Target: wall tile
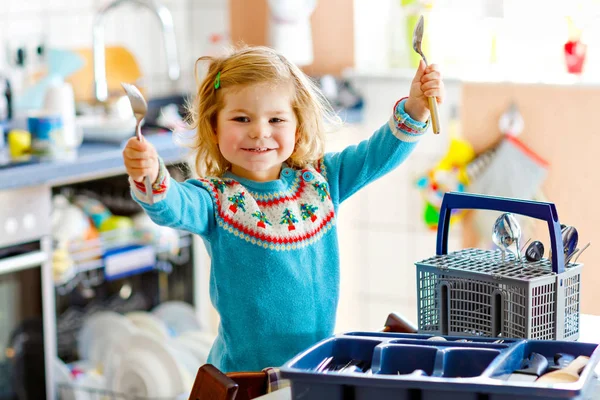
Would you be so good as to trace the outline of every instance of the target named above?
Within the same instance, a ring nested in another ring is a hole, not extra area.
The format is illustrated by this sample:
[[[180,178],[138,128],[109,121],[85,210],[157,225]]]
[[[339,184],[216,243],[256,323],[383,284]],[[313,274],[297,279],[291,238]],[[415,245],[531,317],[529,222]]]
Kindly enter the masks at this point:
[[[192,43],[190,51],[193,55],[194,60],[203,55],[214,55],[215,52],[219,52],[220,48],[228,43],[229,20],[226,7],[216,7],[202,8],[195,5],[192,11],[191,31]],[[215,44],[211,43],[211,35],[221,35],[225,40]]]
[[[412,323],[416,325],[417,319],[416,299],[412,298],[406,298],[401,296],[391,297],[374,296],[372,297],[363,297],[361,308],[361,315],[360,324],[356,329],[372,331],[377,331],[382,329],[388,316],[391,312],[395,312],[407,319]]]
[[[39,13],[44,12],[46,8],[49,0],[23,0],[19,1],[15,0],[2,1],[2,6],[7,14],[24,14]],[[6,8],[3,7],[6,6]]]
[[[55,14],[51,15],[47,18],[48,24],[48,46],[69,49],[92,47],[92,31],[93,15],[91,11],[87,11],[80,14]],[[72,33],[77,31],[77,35]],[[66,26],[70,29],[65,29]]]
[[[48,12],[52,13],[61,12],[67,14],[84,10],[86,11],[90,11],[94,10],[95,4],[94,0],[34,0],[37,1],[48,1],[47,8]]]
[[[411,233],[398,231],[394,232],[380,232],[372,230],[362,233],[362,249],[366,254],[364,264],[361,269],[361,289],[362,293],[386,295],[390,296],[402,294],[408,295],[414,293],[414,255],[415,239]]]

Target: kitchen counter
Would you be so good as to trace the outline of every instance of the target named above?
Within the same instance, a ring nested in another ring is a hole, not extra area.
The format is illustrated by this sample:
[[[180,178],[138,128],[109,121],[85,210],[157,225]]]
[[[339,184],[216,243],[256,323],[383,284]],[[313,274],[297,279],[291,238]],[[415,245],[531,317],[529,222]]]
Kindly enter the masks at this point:
[[[55,186],[117,175],[126,173],[122,157],[122,145],[115,143],[84,142],[80,148],[76,159],[67,161],[65,160],[34,163],[0,169],[0,186],[3,190],[42,185]],[[146,135],[145,138],[153,144],[166,164],[176,163],[184,160],[188,153],[188,149],[175,143],[173,134],[160,134]]]

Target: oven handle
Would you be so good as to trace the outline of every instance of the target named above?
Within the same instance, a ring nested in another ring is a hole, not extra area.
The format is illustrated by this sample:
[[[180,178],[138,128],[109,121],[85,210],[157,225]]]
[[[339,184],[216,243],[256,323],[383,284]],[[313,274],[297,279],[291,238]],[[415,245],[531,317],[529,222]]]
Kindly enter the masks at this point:
[[[0,259],[0,275],[4,274],[18,271],[34,267],[43,265],[48,260],[48,256],[47,252],[43,251],[36,251],[11,257]]]

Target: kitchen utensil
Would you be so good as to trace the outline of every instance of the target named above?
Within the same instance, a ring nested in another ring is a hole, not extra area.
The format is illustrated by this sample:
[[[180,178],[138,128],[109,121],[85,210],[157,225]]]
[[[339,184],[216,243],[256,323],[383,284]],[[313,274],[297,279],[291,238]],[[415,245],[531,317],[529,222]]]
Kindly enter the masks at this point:
[[[577,247],[578,241],[578,232],[576,228],[572,226],[567,226],[561,230],[563,241],[564,254],[566,258],[573,253]]]
[[[413,333],[417,333],[418,331],[417,327],[410,321],[397,313],[390,313],[387,318],[382,332],[392,332]]]
[[[531,240],[531,238],[529,238],[521,247],[520,249],[522,253],[524,253],[526,249],[527,246]]]
[[[429,341],[445,341],[447,340],[443,337],[439,336],[434,336],[427,339]]]
[[[536,381],[539,377],[545,373],[548,368],[548,360],[542,355],[538,353],[531,353],[529,357],[523,360],[520,369],[516,370],[508,376],[507,381],[511,381],[532,382]]]
[[[517,260],[521,260],[519,245],[519,241],[521,237],[521,229],[515,217],[510,213],[502,213],[497,219],[494,225],[492,237],[493,242],[504,251],[510,251],[512,252],[513,245],[515,245],[516,249],[514,253]],[[503,259],[504,257],[504,252],[503,253]]]
[[[565,257],[565,265],[566,265],[570,262],[571,258],[577,254],[580,250],[581,249],[577,248],[571,254]]]
[[[536,382],[553,383],[563,383],[576,382],[579,378],[579,374],[581,371],[587,364],[589,360],[589,357],[583,356],[579,356],[574,360],[567,366],[565,368],[547,373],[540,377]]]
[[[542,242],[538,241],[535,241],[530,244],[525,253],[525,254],[527,261],[532,262],[536,262],[541,260],[543,256],[544,252],[544,246]]]
[[[428,66],[427,60],[421,49],[421,45],[423,36],[424,28],[424,19],[421,15],[415,29],[413,35],[413,47],[414,51],[420,55],[425,63],[426,66]],[[432,127],[434,134],[439,134],[440,130],[439,113],[438,111],[437,100],[435,97],[428,97],[429,108],[431,116]]]
[[[556,353],[554,356],[554,364],[549,366],[548,371],[548,372],[562,369],[568,366],[575,358],[574,356],[570,354],[560,353]]]
[[[332,361],[333,361],[333,357],[328,357],[324,359],[323,359],[315,369],[316,372],[321,372],[326,371],[329,367]]]
[[[573,263],[576,264],[579,257],[591,244],[591,242],[588,242],[582,249],[574,260]]]
[[[361,360],[352,359],[347,363],[346,364],[335,369],[337,373],[338,372],[340,373],[353,372],[357,372],[361,373],[365,371],[365,362]]]
[[[139,141],[143,140],[141,132],[141,124],[147,112],[147,104],[143,96],[137,87],[133,85],[125,83],[121,83],[130,101],[136,120],[136,135]],[[152,186],[149,176],[144,176],[144,183],[146,194],[148,204],[153,204],[153,199]]]

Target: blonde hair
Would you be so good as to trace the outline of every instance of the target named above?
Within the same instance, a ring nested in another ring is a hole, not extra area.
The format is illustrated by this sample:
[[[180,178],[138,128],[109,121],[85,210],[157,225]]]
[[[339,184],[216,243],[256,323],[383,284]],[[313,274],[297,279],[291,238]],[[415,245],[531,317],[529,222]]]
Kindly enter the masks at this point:
[[[194,102],[189,107],[191,128],[196,130],[196,137],[191,147],[194,154],[194,168],[199,177],[223,175],[230,167],[230,163],[221,155],[216,139],[216,125],[218,112],[223,108],[224,90],[236,89],[248,85],[260,83],[282,84],[289,83],[293,85],[294,91],[292,107],[297,119],[297,131],[295,148],[287,162],[290,167],[303,168],[319,160],[324,153],[326,123],[336,124],[339,120],[334,114],[331,106],[320,90],[299,68],[271,48],[260,47],[244,47],[231,51],[227,56],[219,57],[204,56],[197,59],[194,72],[197,78],[199,63],[208,62],[207,72],[202,81],[198,83],[198,89]],[[215,88],[217,77],[219,81],[218,88]]]

